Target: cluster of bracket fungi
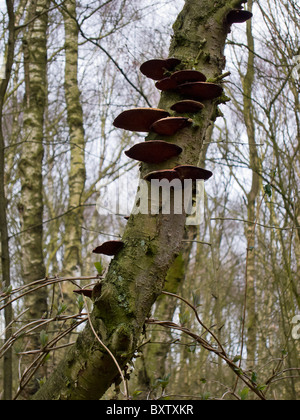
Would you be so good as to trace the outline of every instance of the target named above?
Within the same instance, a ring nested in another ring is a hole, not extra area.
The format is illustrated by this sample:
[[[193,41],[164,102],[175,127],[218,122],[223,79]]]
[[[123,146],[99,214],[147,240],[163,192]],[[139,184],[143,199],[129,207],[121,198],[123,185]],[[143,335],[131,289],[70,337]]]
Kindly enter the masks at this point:
[[[223,93],[223,88],[218,84],[207,82],[206,76],[200,72],[193,69],[175,70],[181,63],[181,59],[173,58],[167,59],[156,59],[145,62],[139,69],[143,74],[156,82],[155,87],[162,91],[172,91],[177,93],[183,98],[171,106],[171,110],[176,114],[198,114],[205,106],[201,101],[218,99]],[[194,120],[185,116],[171,115],[166,110],[150,108],[137,108],[122,112],[114,121],[113,125],[118,128],[135,132],[146,132],[164,136],[173,136],[179,131],[191,125]],[[176,144],[163,140],[147,140],[142,143],[138,143],[124,153],[130,158],[148,164],[160,164],[180,155],[183,149]],[[182,181],[186,179],[207,181],[214,173],[192,165],[181,165],[174,168],[155,171],[147,174],[144,179],[150,182],[154,179],[171,181],[177,179]],[[125,245],[122,241],[108,241],[94,249],[93,253],[111,256],[115,256],[122,250]],[[234,23],[244,23],[252,17],[252,12],[240,9],[235,9],[227,13],[226,20],[228,27]],[[81,289],[73,292],[92,297],[92,289]]]

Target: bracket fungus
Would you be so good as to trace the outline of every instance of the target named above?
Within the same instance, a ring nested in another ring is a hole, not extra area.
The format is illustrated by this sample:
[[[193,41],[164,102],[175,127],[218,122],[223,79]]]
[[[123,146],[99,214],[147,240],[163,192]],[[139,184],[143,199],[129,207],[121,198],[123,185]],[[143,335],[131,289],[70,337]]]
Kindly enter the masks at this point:
[[[190,165],[179,165],[172,169],[161,170],[157,171],[151,172],[144,177],[145,180],[150,182],[154,179],[161,180],[165,179],[170,182],[175,179],[178,179],[182,181],[187,180],[197,181],[198,180],[203,180],[205,181],[209,179],[213,176],[212,172],[202,168]]]
[[[174,73],[170,76],[171,80],[175,80],[178,85],[189,82],[204,82],[207,80],[206,76],[202,73],[198,71],[194,70],[182,70]]]
[[[128,157],[145,163],[151,163],[156,164],[164,162],[174,157],[178,156],[182,152],[182,148],[175,144],[159,140],[152,141],[148,141],[134,145],[131,149],[125,152]]]
[[[204,107],[204,105],[200,102],[192,100],[183,100],[174,104],[170,109],[178,113],[196,113],[203,109]]]
[[[177,82],[171,78],[169,77],[158,81],[155,85],[157,89],[164,91],[173,90],[177,88],[178,86]]]
[[[124,243],[121,241],[109,241],[102,244],[102,245],[93,250],[93,253],[97,254],[101,254],[109,256],[116,256],[121,250],[124,246]]]
[[[173,90],[177,88],[180,85],[184,83],[193,82],[200,82],[198,81],[204,82],[207,80],[205,75],[202,73],[198,71],[194,70],[183,70],[173,73],[171,76],[158,81],[155,86],[160,90],[164,91]]]
[[[176,179],[182,180],[181,179],[178,172],[172,169],[163,169],[165,170],[160,170],[151,172],[147,174],[144,178],[144,180],[151,182],[153,180],[158,180],[160,181],[164,179],[170,182]]]
[[[151,131],[152,131],[160,135],[162,135],[171,136],[175,134],[180,130],[188,126],[194,122],[190,119],[185,117],[169,117],[167,118],[163,118],[155,122],[151,127]]]
[[[91,299],[92,297],[93,289],[78,289],[80,290],[75,290],[72,292],[77,294],[82,295]]]
[[[233,9],[235,10],[231,10],[226,17],[226,20],[229,25],[231,25],[235,23],[243,23],[252,18],[253,16],[254,15],[250,12],[246,10],[238,9]]]
[[[223,88],[219,85],[213,83],[203,82],[194,82],[190,83],[186,83],[178,86],[177,91],[182,95],[190,99],[203,100],[210,100],[215,99],[220,96],[221,96],[223,92]]]
[[[203,180],[205,181],[209,179],[213,176],[213,172],[203,169],[202,168],[190,165],[180,165],[174,168],[174,169],[182,180],[186,179],[190,179],[194,181],[199,180]]]
[[[160,80],[166,77],[165,76],[166,71],[170,71],[174,69],[175,69],[175,67],[181,63],[181,60],[174,58],[169,58],[164,60],[162,59],[158,59],[150,60],[141,65],[140,70],[144,75],[151,79],[156,80]]]
[[[170,115],[167,111],[161,109],[149,108],[137,108],[122,112],[114,121],[113,125],[117,128],[138,132],[149,132],[152,125],[155,122]]]

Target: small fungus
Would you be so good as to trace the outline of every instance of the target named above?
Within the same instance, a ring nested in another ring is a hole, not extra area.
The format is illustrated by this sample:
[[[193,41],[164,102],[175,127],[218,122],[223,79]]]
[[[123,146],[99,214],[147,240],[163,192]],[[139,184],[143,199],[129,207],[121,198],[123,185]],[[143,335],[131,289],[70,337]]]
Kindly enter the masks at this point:
[[[167,58],[169,59],[161,60],[163,59],[158,59],[150,60],[144,63],[140,68],[141,72],[146,76],[154,80],[160,80],[166,77],[165,76],[166,71],[170,71],[174,69],[175,67],[181,63],[181,60],[174,58]]]
[[[121,241],[108,241],[110,242],[106,242],[100,246],[93,250],[93,253],[98,254],[102,254],[110,256],[114,256],[118,254],[124,246],[124,243]]]
[[[194,82],[190,83],[186,83],[178,86],[177,91],[182,95],[190,99],[203,100],[211,100],[221,96],[223,92],[223,88],[219,85],[213,83],[203,82]]]
[[[77,294],[82,295],[91,299],[92,297],[93,289],[81,289],[77,290],[72,291]]]
[[[131,149],[125,152],[125,153],[129,158],[140,161],[146,163],[156,164],[161,163],[179,155],[182,151],[181,147],[175,144],[159,140],[152,141],[148,141],[134,145]]]
[[[204,107],[204,105],[200,102],[192,100],[183,100],[174,104],[170,109],[178,113],[196,113],[203,109]]]
[[[182,180],[186,179],[190,179],[194,181],[199,180],[207,180],[213,176],[212,172],[195,166],[189,165],[181,165],[174,168],[174,171],[176,171]]]
[[[243,23],[252,18],[253,16],[253,14],[247,10],[235,9],[229,12],[226,18],[228,24],[231,25],[237,23]]]
[[[138,108],[134,109],[125,111],[118,116],[115,120],[113,124],[115,127],[131,131],[140,132],[149,132],[151,127],[154,122],[162,118],[169,116],[169,114],[166,110],[151,108]]]
[[[162,135],[171,136],[175,134],[180,130],[192,124],[192,120],[188,118],[182,117],[169,117],[167,118],[163,118],[155,122],[151,127],[151,131],[152,131],[160,135]]]

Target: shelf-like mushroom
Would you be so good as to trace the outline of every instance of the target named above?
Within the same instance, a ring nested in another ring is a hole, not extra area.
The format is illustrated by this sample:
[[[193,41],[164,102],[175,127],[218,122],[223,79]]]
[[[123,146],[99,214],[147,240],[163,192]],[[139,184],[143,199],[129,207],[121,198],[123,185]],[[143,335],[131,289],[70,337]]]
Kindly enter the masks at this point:
[[[170,76],[171,80],[175,80],[178,85],[185,83],[192,82],[204,82],[207,80],[206,76],[202,73],[198,71],[194,70],[182,70],[174,73]]]
[[[114,121],[113,125],[117,128],[138,132],[149,132],[152,125],[155,122],[170,115],[167,111],[161,109],[149,108],[137,108],[122,112]]]
[[[178,86],[177,91],[182,95],[190,99],[203,100],[211,100],[221,96],[223,92],[223,88],[219,85],[213,83],[203,82],[194,82],[190,83],[186,83]]]
[[[167,58],[169,59],[161,60],[163,59],[158,59],[150,60],[141,65],[140,69],[143,74],[149,78],[153,79],[154,80],[160,80],[164,78],[165,76],[166,71],[170,71],[174,69],[175,69],[175,67],[181,63],[181,60],[174,58]]]
[[[167,118],[163,118],[155,122],[151,127],[151,131],[152,131],[160,135],[162,135],[171,136],[175,134],[180,130],[188,126],[194,122],[190,119],[185,117],[169,117]]]
[[[159,140],[152,141],[148,141],[134,145],[131,149],[124,153],[130,158],[146,163],[156,164],[161,163],[179,155],[182,151],[181,147],[175,144]]]
[[[109,241],[102,244],[102,245],[93,250],[93,253],[97,254],[101,254],[109,256],[114,256],[118,254],[124,246],[124,243],[121,241]]]
[[[145,180],[150,182],[153,180],[158,180],[160,181],[165,179],[166,180],[170,182],[176,179],[179,179],[180,181],[180,177],[178,172],[172,169],[166,169],[164,170],[160,170],[151,172],[147,174],[144,178]]]
[[[226,19],[228,24],[231,25],[235,23],[243,23],[252,18],[253,16],[254,15],[250,12],[246,10],[236,9],[232,10],[231,10],[226,17]]]
[[[200,102],[192,100],[183,100],[174,104],[170,109],[178,113],[196,113],[200,111],[204,108],[204,105]]]
[[[202,180],[206,181],[207,180],[213,176],[212,172],[195,166],[189,165],[181,165],[174,168],[174,171],[176,171],[182,180],[186,179],[190,179],[194,181],[198,180]]]
[[[93,289],[77,289],[79,290],[74,290],[73,293],[74,293],[85,296],[91,299],[92,297]]]
[[[155,85],[157,89],[161,90],[162,91],[166,91],[173,90],[177,88],[178,84],[175,80],[169,77],[158,81]]]

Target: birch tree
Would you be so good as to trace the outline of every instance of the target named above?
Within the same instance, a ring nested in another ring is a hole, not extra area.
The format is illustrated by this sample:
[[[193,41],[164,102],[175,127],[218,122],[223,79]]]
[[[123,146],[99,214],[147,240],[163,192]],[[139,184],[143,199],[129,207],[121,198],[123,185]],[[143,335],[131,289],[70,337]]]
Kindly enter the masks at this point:
[[[22,258],[21,257],[23,279],[25,284],[45,277],[45,270],[43,250],[43,162],[44,116],[47,93],[46,89],[47,49],[47,23],[50,0],[39,0],[30,4],[27,16],[27,24],[24,31],[23,44],[24,57],[25,89],[23,126],[24,132],[24,141],[21,157],[19,161],[19,170],[21,185],[21,197],[19,205],[19,210],[23,232],[21,236]],[[40,319],[47,311],[47,291],[42,289],[35,294],[27,296],[25,304],[29,308],[28,319]],[[28,349],[35,349],[39,347],[40,340],[38,334],[30,338],[28,345]],[[29,395],[35,392],[38,386],[37,381],[33,381],[28,390]]]
[[[78,35],[79,31],[76,16],[76,0],[65,1],[63,13],[65,29],[65,55],[66,59],[65,70],[65,93],[68,118],[67,117],[70,137],[70,149],[69,192],[68,215],[65,220],[65,237],[63,271],[67,276],[71,276],[76,272],[81,273],[82,268],[81,231],[83,223],[83,203],[82,198],[85,186],[86,171],[85,166],[85,145],[83,121],[83,113],[80,98],[80,93],[78,83]]]

